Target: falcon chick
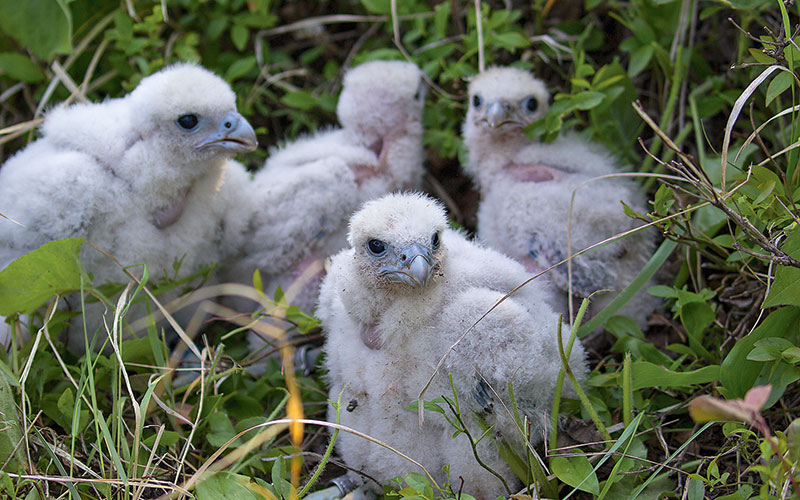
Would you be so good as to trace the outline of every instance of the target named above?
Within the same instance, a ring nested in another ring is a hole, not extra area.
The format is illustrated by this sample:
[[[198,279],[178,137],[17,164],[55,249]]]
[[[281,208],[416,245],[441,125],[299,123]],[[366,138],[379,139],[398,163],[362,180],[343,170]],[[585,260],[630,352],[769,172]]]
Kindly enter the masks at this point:
[[[284,224],[266,225],[252,222],[243,232],[244,242],[238,262],[230,272],[233,281],[249,281],[255,268],[260,270],[269,295],[280,285],[284,291],[313,264],[346,247],[347,220],[362,202],[396,190],[419,188],[423,174],[422,115],[425,88],[419,68],[415,64],[398,61],[375,61],[362,64],[346,73],[336,111],[342,127],[325,130],[300,138],[273,151],[262,169],[255,176],[256,188],[270,194],[262,197],[273,207],[279,207],[286,220]],[[293,301],[301,310],[310,311],[315,305],[321,275],[321,271],[299,291]],[[262,246],[263,238],[277,238],[286,242],[278,254]],[[262,227],[269,227],[269,234],[258,236]]]
[[[0,220],[0,267],[52,239],[81,236],[114,256],[124,265],[147,264],[152,282],[165,275],[174,276],[173,262],[181,261],[178,279],[195,271],[200,265],[219,260],[220,223],[226,209],[239,194],[227,188],[228,179],[237,179],[240,184],[247,176],[242,166],[228,159],[236,153],[252,151],[257,145],[255,133],[245,118],[236,111],[235,94],[225,81],[198,65],[177,63],[143,79],[129,95],[99,103],[74,104],[47,112],[40,138],[10,158],[0,169],[0,212],[23,223],[25,228]],[[112,260],[89,248],[81,255],[88,271],[93,273],[96,286],[108,281],[128,281],[120,268]],[[101,326],[102,308],[97,304],[87,313],[90,332]],[[82,335],[70,335],[70,347],[82,352],[84,343]]]
[[[469,108],[463,128],[464,143],[468,151],[467,173],[472,176],[481,192],[477,234],[482,241],[523,263],[530,273],[540,272],[568,256],[568,236],[570,204],[573,193],[577,188],[571,219],[572,253],[636,226],[635,221],[625,215],[621,200],[638,212],[646,212],[646,199],[635,181],[620,177],[589,181],[597,177],[621,172],[614,159],[600,147],[574,134],[568,134],[551,143],[540,143],[527,138],[524,128],[547,113],[549,95],[543,83],[525,71],[510,67],[493,67],[476,76],[469,85]],[[640,232],[572,259],[572,286],[575,297],[581,298],[601,289],[620,291],[634,279],[654,252],[654,232]],[[619,313],[629,316],[644,328],[649,315],[657,304],[657,298],[639,292]],[[561,292],[554,307],[568,313],[568,269],[565,263],[551,272],[551,279]],[[600,310],[612,300],[615,294],[603,293],[593,300],[593,309]]]
[[[340,412],[340,423],[387,443],[423,464],[441,486],[445,481],[442,467],[449,462],[451,478],[465,478],[464,491],[481,498],[493,498],[505,492],[500,481],[477,464],[466,436],[451,438],[454,429],[436,414],[429,414],[421,429],[416,411],[406,409],[418,396],[439,361],[460,336],[509,291],[528,277],[522,265],[507,257],[467,241],[461,233],[449,229],[441,204],[421,194],[392,194],[367,203],[351,218],[348,242],[352,246],[333,257],[330,270],[321,287],[317,313],[326,334],[325,350],[332,402],[340,398],[348,407]],[[520,444],[520,435],[509,410],[508,383],[513,380],[518,408],[532,421],[532,441],[539,442],[544,434],[561,363],[557,345],[558,316],[546,303],[539,282],[532,282],[501,303],[472,329],[449,355],[427,391],[427,400],[443,395],[453,398],[447,374],[452,374],[464,419],[474,437],[482,435],[471,414],[480,414],[488,425],[494,425],[494,436]],[[347,465],[381,481],[418,469],[413,464],[377,445],[351,434],[340,433],[335,446]],[[488,438],[478,444],[480,458],[513,483],[515,477]],[[583,349],[579,342],[574,346],[569,363],[579,378],[586,374]],[[328,420],[335,421],[335,409],[329,408]]]

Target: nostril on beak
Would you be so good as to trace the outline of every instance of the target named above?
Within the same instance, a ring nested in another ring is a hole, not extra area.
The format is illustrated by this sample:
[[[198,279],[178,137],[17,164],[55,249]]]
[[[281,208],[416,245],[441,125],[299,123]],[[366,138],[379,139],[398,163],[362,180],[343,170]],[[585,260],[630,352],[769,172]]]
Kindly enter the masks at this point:
[[[407,260],[407,256],[403,253],[404,254],[400,254],[399,258],[401,262],[405,262]]]

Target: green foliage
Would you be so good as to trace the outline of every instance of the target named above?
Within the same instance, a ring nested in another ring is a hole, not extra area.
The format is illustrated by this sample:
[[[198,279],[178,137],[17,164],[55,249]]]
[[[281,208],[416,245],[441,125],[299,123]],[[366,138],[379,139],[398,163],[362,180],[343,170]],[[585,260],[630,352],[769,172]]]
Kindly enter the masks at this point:
[[[48,242],[38,249],[23,256],[11,263],[0,272],[0,315],[10,315],[15,313],[30,314],[54,295],[80,290],[82,286],[82,271],[79,254],[84,241],[81,237]]]
[[[763,307],[769,307],[781,305],[787,305],[800,306],[800,269],[786,266],[779,266],[775,274],[775,280],[772,285],[769,293],[764,302]],[[781,249],[795,259],[800,259],[800,232],[795,228],[788,236]]]
[[[517,65],[545,79],[554,96],[548,114],[526,131],[535,140],[550,141],[571,129],[600,143],[638,172],[674,175],[642,182],[652,197],[651,214],[628,214],[653,223],[666,238],[637,279],[604,311],[597,311],[577,332],[592,343],[591,370],[580,401],[564,399],[555,404],[556,420],[585,420],[597,436],[578,441],[580,448],[559,450],[556,440],[568,433],[558,427],[540,462],[511,443],[498,443],[502,454],[521,478],[535,477],[547,498],[590,494],[600,498],[730,498],[778,498],[788,479],[781,457],[798,464],[798,426],[775,403],[782,397],[792,407],[800,374],[798,268],[788,257],[800,261],[797,202],[800,198],[798,84],[800,50],[776,38],[791,36],[800,7],[764,0],[700,4],[696,13],[677,0],[587,1],[581,5],[537,0],[508,10],[484,1],[477,16],[472,3],[407,1],[371,0],[323,3],[261,0],[0,1],[0,143],[4,159],[34,138],[34,122],[47,107],[66,100],[100,100],[125,94],[147,75],[174,61],[198,61],[230,82],[238,97],[238,108],[256,128],[263,151],[243,160],[253,168],[261,164],[267,147],[335,122],[336,94],[345,69],[371,59],[409,57],[425,71],[431,82],[423,118],[430,177],[444,186],[466,216],[458,223],[471,230],[469,196],[450,174],[465,157],[460,137],[467,78],[478,72],[481,49],[485,65]],[[24,462],[16,453],[26,451],[41,475],[91,477],[78,463],[105,479],[122,480],[123,486],[80,482],[58,490],[75,498],[147,497],[123,479],[154,477],[182,484],[215,453],[242,452],[227,470],[203,474],[191,491],[199,498],[290,498],[291,456],[298,453],[284,430],[247,451],[244,443],[261,433],[263,424],[285,415],[288,402],[287,373],[272,359],[260,376],[241,370],[257,356],[244,340],[246,328],[217,322],[201,331],[208,341],[203,375],[191,371],[185,383],[171,374],[170,351],[163,332],[154,325],[101,354],[79,357],[62,349],[59,339],[79,310],[55,311],[37,344],[14,345],[0,371],[16,404],[0,384],[0,414],[18,413],[36,438],[14,453],[13,418],[0,451],[8,473]],[[80,265],[81,240],[62,240],[45,245],[0,271],[0,314],[34,332],[46,322],[41,307],[58,295],[84,290],[86,301],[104,301],[111,311],[125,284],[93,284]],[[753,386],[770,383],[774,387],[766,406],[778,432],[768,438],[737,424],[725,424],[721,437],[709,424],[699,429],[686,417],[685,402],[695,395],[717,391],[727,398],[742,398]],[[289,303],[279,290],[265,309],[239,312],[250,321],[279,316],[286,330],[314,336],[320,321]],[[426,477],[412,472],[386,487],[385,498],[471,498],[454,482],[437,491]],[[665,300],[663,309],[646,333],[616,312],[634,293],[642,293],[653,278],[661,284],[648,290]],[[455,439],[492,439],[489,426],[470,435],[455,395],[423,403],[433,418],[449,420]],[[327,394],[323,377],[297,378],[307,417],[322,417]],[[173,289],[189,291],[214,273],[211,265],[178,282],[176,267],[147,281],[155,293]],[[0,494],[10,498],[40,498],[35,483],[0,472]],[[747,64],[780,65],[759,85],[745,90],[766,68]],[[646,126],[631,104],[638,101],[657,126]],[[703,459],[692,460],[686,448],[702,440]],[[757,39],[749,39],[727,21],[728,15]],[[611,437],[598,447],[590,446],[602,430]],[[56,72],[61,69],[76,83],[78,94]],[[357,18],[325,18],[333,13]],[[260,277],[253,284],[264,295]]]
[[[40,59],[50,59],[56,54],[66,54],[71,52],[72,20],[71,12],[65,0],[32,0],[21,3],[10,0],[2,0],[0,4],[0,28],[6,34],[14,38],[23,46],[31,50]]]

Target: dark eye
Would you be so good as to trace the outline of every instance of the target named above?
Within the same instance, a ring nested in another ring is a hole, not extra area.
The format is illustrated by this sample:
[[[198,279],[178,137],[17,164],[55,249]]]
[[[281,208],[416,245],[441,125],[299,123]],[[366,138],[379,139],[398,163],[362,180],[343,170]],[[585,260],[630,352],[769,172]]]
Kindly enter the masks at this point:
[[[482,98],[479,94],[475,94],[472,99],[472,103],[475,108],[480,108],[480,107],[482,103]]]
[[[440,244],[440,236],[438,232],[434,233],[431,239],[431,247],[433,250],[437,250]]]
[[[187,114],[179,117],[176,121],[178,125],[182,128],[186,130],[190,130],[194,128],[198,123],[198,117],[194,114]]]
[[[387,249],[386,243],[380,240],[372,239],[367,242],[367,247],[370,253],[374,255],[379,256],[385,253]]]
[[[523,104],[526,110],[530,113],[531,113],[535,112],[538,108],[538,101],[533,97],[528,97],[524,102]]]

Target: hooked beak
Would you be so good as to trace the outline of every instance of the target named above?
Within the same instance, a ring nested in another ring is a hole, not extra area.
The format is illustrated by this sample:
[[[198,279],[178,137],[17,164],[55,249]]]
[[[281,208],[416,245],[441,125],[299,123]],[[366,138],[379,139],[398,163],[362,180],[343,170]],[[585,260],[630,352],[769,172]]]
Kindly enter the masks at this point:
[[[252,127],[246,119],[236,111],[229,111],[215,130],[195,146],[195,150],[199,150],[213,147],[227,150],[235,153],[242,152],[249,152],[257,149],[257,141],[255,133]]]
[[[479,123],[492,129],[497,129],[507,124],[523,125],[521,121],[516,117],[514,115],[513,108],[509,103],[502,99],[496,99],[496,100],[489,102],[486,108],[485,115],[479,119]]]
[[[380,268],[379,275],[387,277],[390,282],[401,283],[417,288],[424,287],[433,275],[436,270],[440,267],[439,261],[433,257],[429,248],[416,243],[414,243],[401,250],[393,261]]]

